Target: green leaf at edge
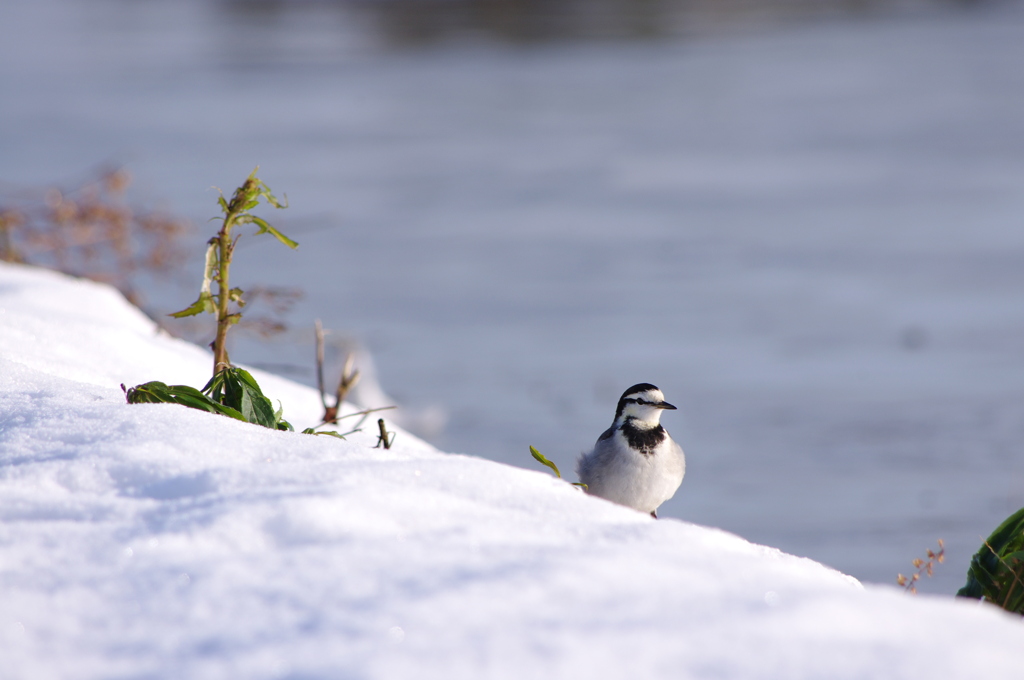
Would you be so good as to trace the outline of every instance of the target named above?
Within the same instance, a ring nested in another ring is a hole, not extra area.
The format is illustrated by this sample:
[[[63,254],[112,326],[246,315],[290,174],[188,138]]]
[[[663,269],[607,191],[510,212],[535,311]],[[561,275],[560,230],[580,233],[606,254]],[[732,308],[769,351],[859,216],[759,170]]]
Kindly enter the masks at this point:
[[[293,249],[297,248],[299,244],[286,236],[273,227],[263,219],[255,216],[251,216],[252,222],[256,224],[260,227],[256,234],[270,233],[282,243],[287,246]]]
[[[203,292],[196,301],[186,308],[177,312],[168,315],[175,318],[182,318],[197,315],[207,311],[213,311],[211,308],[213,304],[212,297],[208,292]]]
[[[1006,570],[999,558],[1011,553],[1024,542],[1024,508],[1021,508],[1002,522],[973,556],[968,571],[966,584],[956,593],[958,597],[977,599],[985,597],[994,602],[1001,602],[1005,595],[1000,589],[998,576],[1000,572]]]
[[[529,447],[532,457],[542,464],[550,468],[558,478],[562,478],[560,472],[557,466],[553,462],[549,460],[534,447],[532,445]]]

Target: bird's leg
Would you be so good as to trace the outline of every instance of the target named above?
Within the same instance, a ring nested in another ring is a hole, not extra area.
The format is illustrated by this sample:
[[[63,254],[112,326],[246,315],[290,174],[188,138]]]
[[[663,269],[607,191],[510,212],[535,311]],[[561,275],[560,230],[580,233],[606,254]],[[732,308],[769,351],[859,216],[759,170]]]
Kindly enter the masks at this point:
[[[658,519],[658,517],[656,513],[656,509],[655,511],[651,511],[651,515],[654,519]]]

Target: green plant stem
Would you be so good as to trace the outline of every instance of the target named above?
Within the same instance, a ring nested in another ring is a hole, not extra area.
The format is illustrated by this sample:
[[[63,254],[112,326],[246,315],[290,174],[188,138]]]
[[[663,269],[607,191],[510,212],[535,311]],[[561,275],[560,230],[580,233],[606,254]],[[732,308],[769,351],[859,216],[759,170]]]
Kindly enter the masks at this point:
[[[218,286],[217,299],[218,306],[217,323],[217,331],[214,343],[214,375],[231,366],[227,354],[226,338],[228,330],[233,321],[229,306],[231,299],[229,280],[229,272],[234,244],[232,240],[231,232],[236,218],[244,208],[244,198],[253,182],[251,176],[235,194],[230,203],[221,228],[217,235],[218,263],[217,282]]]
[[[226,337],[229,326],[228,318],[230,297],[228,285],[229,281],[230,247],[230,216],[225,219],[222,229],[218,235],[218,251],[219,259],[217,279],[218,287],[217,298],[218,304],[217,331],[214,343],[214,363],[213,374],[215,375],[229,366],[226,348]]]

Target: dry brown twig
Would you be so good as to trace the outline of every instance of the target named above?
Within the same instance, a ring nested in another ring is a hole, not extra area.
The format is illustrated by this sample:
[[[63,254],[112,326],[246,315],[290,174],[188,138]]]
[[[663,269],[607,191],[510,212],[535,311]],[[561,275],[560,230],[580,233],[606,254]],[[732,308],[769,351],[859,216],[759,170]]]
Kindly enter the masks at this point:
[[[385,425],[385,420],[381,418],[378,421],[379,433],[377,445],[373,448],[378,448],[382,446],[385,449],[390,449],[395,437],[396,433],[387,431]]]
[[[909,593],[916,593],[916,583],[920,580],[921,576],[925,574],[930,578],[933,574],[934,564],[944,562],[944,554],[945,552],[943,540],[939,538],[938,543],[939,550],[936,552],[930,549],[926,551],[927,561],[920,558],[913,559],[913,564],[917,571],[909,577],[902,574],[898,574],[897,579],[897,583]]]
[[[316,354],[316,367],[317,383],[324,411],[322,423],[337,423],[339,410],[347,394],[353,389],[360,379],[359,371],[353,369],[354,357],[352,351],[347,354],[339,382],[335,394],[335,402],[333,406],[328,406],[325,390],[323,371],[325,350],[324,345],[325,332],[319,318],[315,322]]]

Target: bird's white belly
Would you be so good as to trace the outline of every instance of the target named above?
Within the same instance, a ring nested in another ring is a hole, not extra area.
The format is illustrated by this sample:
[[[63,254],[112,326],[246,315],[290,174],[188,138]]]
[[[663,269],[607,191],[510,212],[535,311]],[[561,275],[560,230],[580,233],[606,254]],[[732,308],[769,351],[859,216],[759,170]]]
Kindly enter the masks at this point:
[[[645,455],[631,451],[620,450],[619,454],[606,461],[599,471],[581,480],[588,484],[588,493],[646,513],[653,512],[665,501],[672,497],[681,483],[684,473],[684,463],[681,450],[670,441],[668,446],[661,447],[652,455]]]

